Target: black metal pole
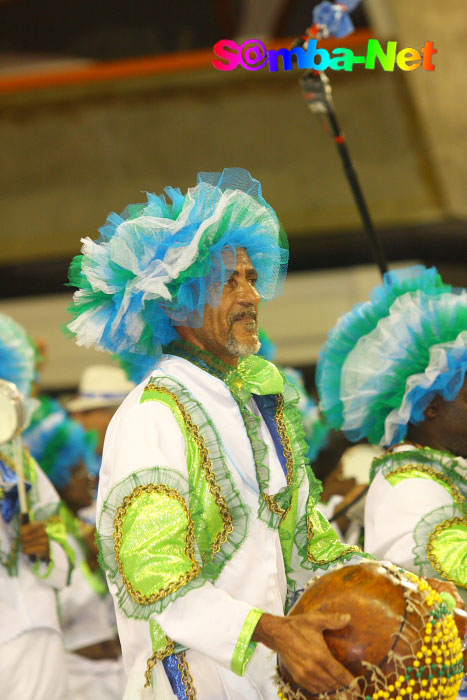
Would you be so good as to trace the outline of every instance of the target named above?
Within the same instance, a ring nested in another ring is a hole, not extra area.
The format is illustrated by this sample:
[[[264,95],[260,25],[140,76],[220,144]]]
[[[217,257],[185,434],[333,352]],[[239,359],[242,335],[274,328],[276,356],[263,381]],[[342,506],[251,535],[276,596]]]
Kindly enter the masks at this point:
[[[387,261],[379,238],[374,227],[368,207],[356,172],[352,162],[346,140],[340,128],[332,102],[331,88],[327,77],[321,72],[309,70],[305,72],[300,80],[301,87],[310,110],[314,113],[327,118],[332,132],[333,138],[341,158],[344,170],[349,183],[372,250],[375,261],[382,275],[388,271]]]

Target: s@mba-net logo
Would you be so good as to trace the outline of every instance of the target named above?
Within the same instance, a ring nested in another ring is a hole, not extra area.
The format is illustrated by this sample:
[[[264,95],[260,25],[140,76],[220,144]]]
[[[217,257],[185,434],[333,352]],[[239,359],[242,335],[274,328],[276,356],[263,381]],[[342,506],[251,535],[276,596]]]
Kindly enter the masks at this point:
[[[299,46],[291,49],[282,48],[277,50],[267,49],[264,43],[257,39],[250,39],[239,45],[234,40],[222,39],[213,46],[214,53],[220,60],[212,60],[213,67],[221,71],[230,71],[240,67],[246,70],[255,71],[268,67],[270,72],[276,72],[281,69],[287,71],[292,70],[295,61],[299,69],[312,69],[321,71],[329,69],[337,71],[352,71],[355,64],[362,64],[367,69],[375,69],[377,61],[385,71],[394,71],[395,66],[404,71],[412,71],[420,67],[428,71],[434,71],[433,57],[437,52],[432,41],[426,41],[422,49],[408,48],[398,49],[397,41],[388,41],[385,49],[377,39],[369,39],[365,55],[357,55],[349,48],[342,47],[334,49],[330,52],[324,48],[318,48],[316,39],[310,39],[307,43],[307,48]]]

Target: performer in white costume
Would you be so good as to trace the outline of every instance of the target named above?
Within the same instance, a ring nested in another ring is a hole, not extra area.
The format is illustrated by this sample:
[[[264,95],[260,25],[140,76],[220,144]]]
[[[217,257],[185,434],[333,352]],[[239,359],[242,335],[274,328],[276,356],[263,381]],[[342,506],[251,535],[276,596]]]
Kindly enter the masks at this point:
[[[18,502],[18,481],[15,469],[15,456],[12,441],[0,445],[0,647],[0,697],[10,700],[68,700],[65,656],[56,607],[55,590],[63,588],[69,579],[71,565],[64,548],[66,544],[65,530],[58,515],[59,497],[51,484],[26,449],[22,455],[27,489],[27,501],[30,523],[21,526]],[[0,314],[0,378],[14,384],[26,398],[29,394],[35,371],[34,349],[24,330],[8,317]]]
[[[357,440],[365,437],[387,449],[386,453],[374,460],[365,513],[365,550],[380,559],[387,559],[426,577],[440,577],[455,584],[465,595],[467,587],[467,318],[467,294],[465,290],[453,290],[443,283],[436,270],[418,267],[386,274],[383,285],[372,292],[371,301],[360,304],[339,320],[322,351],[318,367],[318,382],[323,408],[334,427],[342,427],[348,438]]]
[[[98,499],[98,536],[103,560],[117,608],[117,619],[128,681],[125,698],[195,698],[202,700],[277,698],[273,677],[277,650],[300,684],[317,693],[348,684],[352,676],[330,655],[321,631],[346,626],[349,616],[315,614],[290,618],[283,616],[311,576],[361,557],[359,549],[341,544],[332,528],[315,508],[321,490],[305,457],[308,449],[297,408],[298,394],[274,365],[252,354],[258,350],[257,317],[259,299],[272,299],[285,273],[287,259],[286,240],[274,211],[263,199],[259,182],[242,169],[228,169],[221,173],[200,173],[197,186],[186,193],[166,187],[171,202],[149,193],[147,204],[129,206],[121,216],[111,214],[97,242],[84,239],[83,255],[73,261],[70,280],[81,289],[75,294],[74,320],[68,325],[80,344],[98,346],[131,361],[152,357],[156,365],[150,375],[128,395],[112,420],[105,441]]]
[[[58,594],[59,617],[63,632],[67,661],[69,691],[71,700],[120,700],[123,680],[123,671],[120,646],[118,641],[114,609],[103,572],[99,569],[95,541],[95,528],[84,523],[78,516],[82,508],[88,507],[93,500],[95,489],[95,480],[87,469],[94,469],[96,458],[97,435],[84,430],[80,424],[70,418],[59,403],[47,397],[41,397],[39,407],[34,414],[30,426],[24,436],[25,443],[50,479],[62,498],[60,515],[65,526],[75,565],[69,586]]]

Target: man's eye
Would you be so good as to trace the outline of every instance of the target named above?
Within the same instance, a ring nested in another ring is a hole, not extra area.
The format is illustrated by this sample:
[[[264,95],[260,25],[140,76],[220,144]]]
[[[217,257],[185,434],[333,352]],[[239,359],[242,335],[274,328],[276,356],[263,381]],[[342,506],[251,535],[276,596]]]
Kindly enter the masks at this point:
[[[256,287],[258,279],[257,277],[251,277],[253,278],[249,278],[249,281],[252,286]]]

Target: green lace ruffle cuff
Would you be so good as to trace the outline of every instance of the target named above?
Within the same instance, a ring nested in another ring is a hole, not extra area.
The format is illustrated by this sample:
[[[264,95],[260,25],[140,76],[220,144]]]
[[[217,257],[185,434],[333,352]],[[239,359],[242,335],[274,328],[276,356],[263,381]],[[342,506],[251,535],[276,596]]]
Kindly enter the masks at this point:
[[[363,553],[357,546],[343,544],[335,531],[326,519],[316,508],[312,509],[300,519],[297,525],[295,540],[300,557],[302,568],[315,571],[320,570],[326,570],[335,563],[348,561],[356,556],[373,559],[370,555]]]
[[[253,607],[249,612],[243,626],[236,645],[232,659],[231,667],[233,672],[241,676],[245,674],[247,666],[256,648],[257,644],[251,641],[252,636],[260,618],[264,611]]]

